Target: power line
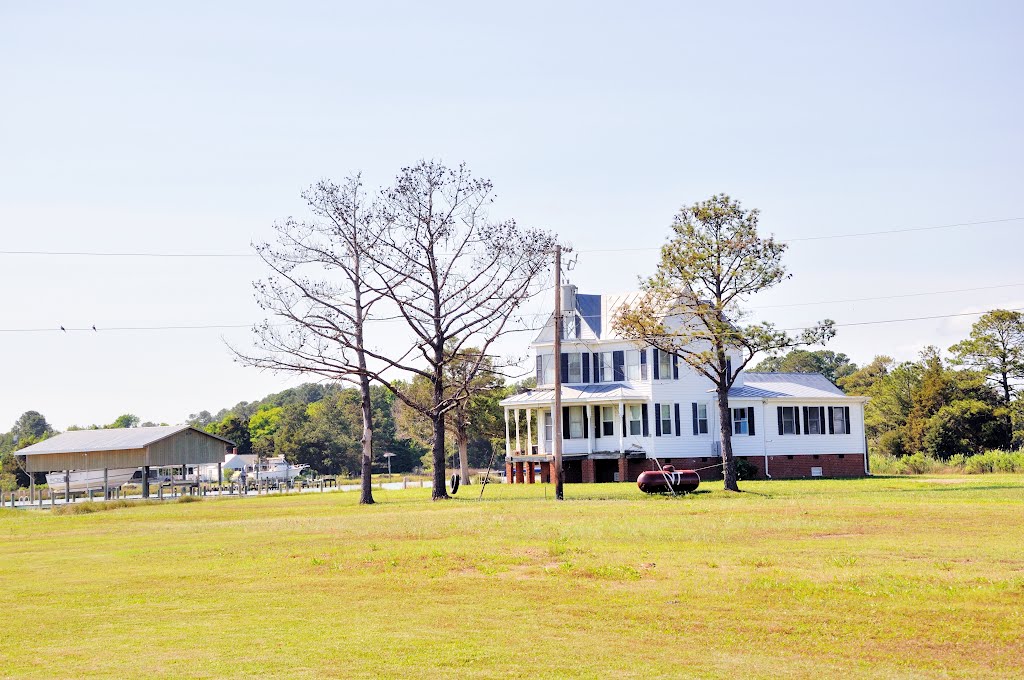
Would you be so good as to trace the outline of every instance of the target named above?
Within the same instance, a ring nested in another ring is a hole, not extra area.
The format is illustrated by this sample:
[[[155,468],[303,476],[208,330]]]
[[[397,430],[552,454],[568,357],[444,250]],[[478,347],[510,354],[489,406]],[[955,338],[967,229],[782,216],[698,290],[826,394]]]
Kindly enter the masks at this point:
[[[162,252],[72,251],[29,250],[0,250],[0,255],[49,256],[118,257],[187,258],[247,258],[260,257],[255,253],[212,252],[208,253]],[[781,239],[786,242],[798,242],[888,235],[904,233],[923,232],[973,226],[992,225],[1024,220],[1024,216],[919,227],[899,228],[874,231],[839,234],[832,234]],[[634,252],[660,250],[661,246],[647,247],[573,250],[578,253]]]
[[[939,295],[1002,289],[1024,286],[1024,282],[1020,283],[1004,284],[978,287],[900,294],[881,296],[800,302],[763,305],[748,308],[749,311],[756,311],[765,309],[838,304],[919,297],[925,297],[935,295]],[[522,317],[543,317],[550,316],[550,312],[529,312],[518,315]],[[600,315],[581,315],[582,319],[600,319]]]
[[[790,243],[796,242],[852,238],[918,232],[923,232],[973,226],[992,225],[1024,220],[1023,216],[1006,218],[921,227],[897,228],[875,231],[788,238],[779,240]],[[620,248],[602,249],[584,249],[574,251],[580,253],[636,252],[661,250],[661,246],[653,247]]]
[[[246,324],[202,325],[149,326],[92,327],[22,328],[14,328],[0,329],[0,333],[28,333],[51,332],[61,333],[82,332],[141,331],[190,330],[218,329],[251,328],[257,324],[251,323]]]
[[[120,257],[186,258],[244,258],[259,257],[254,253],[191,253],[169,252],[124,252],[102,251],[53,251],[31,250],[1,250],[0,255],[56,256]]]
[[[979,312],[969,312],[939,315],[880,320],[858,322],[840,323],[833,324],[837,327],[847,327],[873,325],[929,320],[970,316],[980,316],[989,312],[981,311]],[[805,330],[810,327],[798,327],[796,328],[787,328],[781,330],[788,331],[796,331]],[[1012,308],[1003,311],[1017,312],[1024,311],[1024,308]]]

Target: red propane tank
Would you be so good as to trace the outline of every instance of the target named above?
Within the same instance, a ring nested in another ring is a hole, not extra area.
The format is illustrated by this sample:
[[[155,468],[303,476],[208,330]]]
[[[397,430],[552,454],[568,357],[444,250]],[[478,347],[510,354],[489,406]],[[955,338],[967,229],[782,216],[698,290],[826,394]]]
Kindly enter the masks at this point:
[[[638,476],[637,484],[641,491],[648,493],[669,493],[673,491],[680,493],[692,492],[698,488],[700,481],[699,475],[693,470],[677,470],[671,465],[665,465],[661,470],[645,471]]]

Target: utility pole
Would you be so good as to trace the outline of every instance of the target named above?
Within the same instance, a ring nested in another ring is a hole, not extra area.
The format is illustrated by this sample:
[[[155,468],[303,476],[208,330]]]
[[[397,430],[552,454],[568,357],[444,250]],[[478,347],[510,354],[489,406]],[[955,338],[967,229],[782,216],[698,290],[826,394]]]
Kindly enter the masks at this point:
[[[563,325],[561,302],[561,245],[555,245],[555,267],[554,280],[555,284],[554,339],[553,361],[554,365],[554,390],[553,425],[553,459],[555,490],[555,500],[563,500],[562,436],[561,377],[561,345]]]

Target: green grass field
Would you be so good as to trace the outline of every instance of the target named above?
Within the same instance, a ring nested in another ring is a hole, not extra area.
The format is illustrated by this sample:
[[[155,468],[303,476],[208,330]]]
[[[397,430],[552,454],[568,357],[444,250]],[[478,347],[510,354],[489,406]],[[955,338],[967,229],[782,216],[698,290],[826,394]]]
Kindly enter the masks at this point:
[[[645,497],[632,485],[568,485],[566,503],[544,500],[551,487],[490,485],[483,502],[476,501],[479,487],[464,487],[451,502],[431,503],[428,490],[375,491],[379,505],[359,508],[355,492],[173,503],[63,516],[44,511],[0,511],[0,675],[15,677],[241,677],[724,677],[1001,677],[1024,676],[1024,476],[988,476],[967,478],[881,478],[861,480],[747,483],[741,496],[710,489],[684,498]]]

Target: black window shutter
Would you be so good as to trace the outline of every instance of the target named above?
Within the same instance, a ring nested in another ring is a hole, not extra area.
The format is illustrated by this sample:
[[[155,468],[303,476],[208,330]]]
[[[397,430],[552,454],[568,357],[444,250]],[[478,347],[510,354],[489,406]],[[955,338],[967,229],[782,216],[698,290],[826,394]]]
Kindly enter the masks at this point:
[[[602,435],[601,431],[603,426],[601,415],[601,406],[595,405],[593,407],[594,437],[599,439]]]
[[[622,426],[622,430],[621,432],[623,436],[625,436],[627,432],[626,427],[626,415],[625,410],[623,410],[621,416]]]
[[[681,436],[681,419],[680,404],[675,402],[674,406],[675,426],[676,432],[676,436]]]
[[[828,409],[828,431],[830,435],[834,433],[834,408],[830,406]]]
[[[661,421],[660,412],[660,406],[659,402],[654,404],[655,418],[655,435],[659,437],[662,435]]]
[[[778,432],[780,436],[785,434],[784,430],[783,407],[779,406],[777,407],[778,425]]]
[[[749,436],[755,436],[755,424],[754,407],[748,407],[747,410],[748,428],[748,432]]]
[[[698,411],[698,403],[692,403],[692,418],[693,432],[694,436],[699,434]]]
[[[589,438],[589,420],[588,413],[589,409],[585,406],[581,407],[583,418],[583,438]]]
[[[674,354],[673,353],[672,358],[673,379],[679,380],[679,372],[678,355]]]
[[[543,356],[538,354],[536,358],[536,384],[539,385],[543,384]]]
[[[826,430],[825,419],[825,407],[821,406],[823,407],[819,407],[819,434],[825,434]]]
[[[641,406],[642,416],[642,436],[646,437],[650,436],[649,431],[649,422],[648,424],[649,413],[648,404],[644,402]]]
[[[850,415],[850,411],[849,407],[844,407],[845,434],[850,434],[851,432]]]
[[[569,381],[568,374],[568,369],[569,363],[568,358],[568,354],[563,352],[560,357],[560,367],[561,371],[560,382],[564,384]]]
[[[617,382],[623,381],[625,380],[624,367],[624,351],[613,351],[613,380]]]
[[[794,429],[795,434],[799,435],[801,431],[800,426],[800,407],[793,407],[794,421],[795,426]]]
[[[809,420],[808,407],[803,407],[804,427],[803,433],[806,435],[809,434]]]
[[[593,383],[599,383],[603,381],[601,374],[601,353],[595,351],[592,356],[593,358]]]
[[[647,380],[648,378],[647,353],[646,349],[639,350],[640,354],[640,358],[641,380]]]
[[[726,365],[727,377],[731,379],[732,373],[732,363],[731,358],[727,358],[726,363]]]
[[[590,354],[585,352],[581,354],[581,359],[582,379],[583,383],[590,383]]]
[[[652,349],[653,376],[655,380],[660,379],[659,362],[659,351],[656,347]]]
[[[570,422],[569,415],[569,407],[563,405],[562,410],[562,429],[563,439],[567,440],[571,438]]]

